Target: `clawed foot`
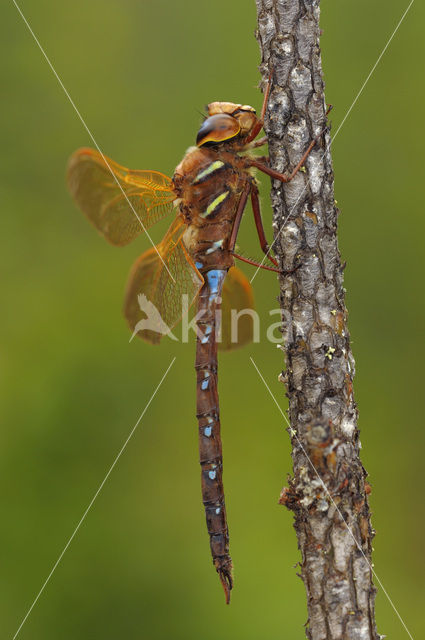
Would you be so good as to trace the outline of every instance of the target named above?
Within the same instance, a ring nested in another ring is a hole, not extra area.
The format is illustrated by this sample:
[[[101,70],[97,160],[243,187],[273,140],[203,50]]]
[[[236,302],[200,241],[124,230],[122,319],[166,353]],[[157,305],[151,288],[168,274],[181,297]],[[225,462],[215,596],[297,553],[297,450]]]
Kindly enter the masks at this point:
[[[297,271],[301,266],[301,264],[298,264],[296,267],[291,270],[280,270],[280,275],[285,276],[290,275]]]

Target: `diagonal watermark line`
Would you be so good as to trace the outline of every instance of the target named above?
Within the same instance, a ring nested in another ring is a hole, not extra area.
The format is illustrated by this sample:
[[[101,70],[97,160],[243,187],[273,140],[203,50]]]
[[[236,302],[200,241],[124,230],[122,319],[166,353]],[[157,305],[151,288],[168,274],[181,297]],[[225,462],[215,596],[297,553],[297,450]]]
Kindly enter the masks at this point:
[[[408,635],[411,640],[413,640],[413,637],[382,583],[362,549],[360,545],[333,498],[316,468],[307,453],[295,430],[290,431],[295,437],[305,456],[322,486],[346,527],[354,542],[366,562],[379,585]],[[292,428],[288,419],[271,390],[260,370],[252,357],[249,357],[252,363],[278,409],[290,429]]]
[[[23,619],[12,639],[15,640],[30,614],[46,587],[52,576],[62,559],[64,555],[81,526],[87,515],[121,456],[134,433],[169,372],[177,357],[174,357],[151,396],[149,400],[120,450],[106,474],[93,497],[63,549],[44,582],[42,586]]]
[[[335,140],[339,132],[353,108],[357,102],[368,82],[386,51],[406,16],[414,2],[414,0],[411,0],[387,42],[382,50],[360,89],[350,107],[346,113],[344,117],[333,136],[332,142]]]
[[[17,0],[12,0],[12,1],[28,29],[53,73],[84,127],[101,156],[135,216],[140,224],[144,232],[158,255],[171,278],[175,283],[175,279],[169,270],[157,247],[154,243],[151,237],[141,219],[118,180],[107,160],[77,107],[63,83],[46,53],[16,1]]]
[[[319,162],[321,162],[326,154],[330,149],[337,136],[370,79],[379,63],[385,53],[398,30],[414,2],[414,0],[411,0],[392,33],[371,69],[363,84],[354,99],[351,105],[345,114],[332,139],[327,149],[326,148]],[[306,191],[309,184],[309,178],[307,178],[306,184],[289,212],[283,221],[281,226],[277,234],[253,275],[250,281],[251,284],[264,263],[275,243],[280,236],[286,223],[292,214],[299,201]]]

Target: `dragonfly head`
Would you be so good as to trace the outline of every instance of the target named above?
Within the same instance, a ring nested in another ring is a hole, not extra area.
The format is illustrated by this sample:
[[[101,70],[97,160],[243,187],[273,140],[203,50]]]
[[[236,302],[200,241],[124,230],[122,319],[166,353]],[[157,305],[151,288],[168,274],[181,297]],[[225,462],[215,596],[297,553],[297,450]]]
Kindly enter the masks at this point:
[[[243,105],[226,102],[214,102],[207,105],[208,116],[202,124],[197,135],[196,142],[198,146],[202,146],[206,144],[217,144],[237,137],[242,139],[248,136],[257,121],[256,113],[254,108],[248,105]]]

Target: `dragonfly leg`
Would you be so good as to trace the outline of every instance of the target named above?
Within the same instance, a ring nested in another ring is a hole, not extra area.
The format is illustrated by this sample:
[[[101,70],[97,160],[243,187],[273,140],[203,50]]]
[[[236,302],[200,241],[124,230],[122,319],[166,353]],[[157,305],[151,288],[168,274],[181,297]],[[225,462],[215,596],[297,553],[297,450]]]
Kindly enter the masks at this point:
[[[270,255],[271,248],[268,243],[266,238],[262,220],[258,192],[258,188],[253,184],[251,191],[251,200],[255,223],[261,247],[267,258],[278,268],[278,263],[276,259]]]
[[[260,117],[257,122],[254,126],[251,133],[248,138],[246,142],[248,144],[254,140],[260,132],[262,128],[264,123],[264,119],[267,107],[271,86],[272,70],[270,70],[268,82],[264,96],[263,103],[260,115]]]
[[[290,182],[295,176],[299,171],[304,164],[308,156],[319,138],[314,138],[310,143],[306,151],[296,166],[290,174],[283,174],[272,169],[266,165],[253,158],[248,160],[249,165],[257,168],[261,171],[265,173],[275,179],[279,180],[284,183]]]
[[[247,182],[242,193],[238,206],[236,214],[229,243],[229,250],[232,252],[235,246],[241,220],[247,201],[249,194],[251,190],[251,183]]]
[[[298,270],[301,266],[301,264],[297,265],[294,269],[288,270],[283,270],[265,265],[236,253],[232,251],[232,255],[236,258],[244,262],[262,269],[274,272],[284,276],[289,275],[293,273]]]
[[[260,147],[268,143],[268,140],[266,136],[263,137],[251,143],[250,144],[250,148],[252,149]]]
[[[281,274],[284,273],[280,269],[266,265],[260,263],[251,259],[245,257],[241,255],[234,252],[232,252],[232,255],[236,258],[246,263],[257,267],[266,270]]]
[[[248,166],[253,166],[275,179],[279,180],[284,183],[290,182],[299,171],[304,164],[308,156],[313,148],[327,128],[324,128],[317,137],[312,140],[302,157],[290,174],[283,174],[272,169],[262,162],[261,159],[252,158],[248,158],[247,161]]]
[[[268,166],[269,162],[269,156],[256,156],[255,159],[256,161],[261,163],[267,166]]]

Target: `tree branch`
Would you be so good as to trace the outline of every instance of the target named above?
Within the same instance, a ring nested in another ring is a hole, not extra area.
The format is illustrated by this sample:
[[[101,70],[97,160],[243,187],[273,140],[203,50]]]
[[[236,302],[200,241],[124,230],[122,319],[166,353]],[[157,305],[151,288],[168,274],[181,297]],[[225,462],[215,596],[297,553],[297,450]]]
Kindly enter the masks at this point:
[[[302,556],[301,573],[307,593],[308,619],[307,637],[313,640],[378,640],[374,612],[375,589],[372,581],[371,556],[373,534],[367,497],[370,487],[365,481],[366,474],[359,457],[359,432],[357,426],[357,410],[352,391],[354,364],[350,346],[342,276],[343,269],[337,243],[337,210],[335,206],[329,130],[325,131],[305,162],[306,172],[299,172],[288,185],[274,180],[271,196],[274,213],[274,247],[282,268],[294,272],[281,279],[280,288],[286,367],[285,381],[289,400],[290,429],[294,476],[281,494],[281,502],[294,512],[294,524]],[[265,125],[269,146],[271,168],[287,174],[294,168],[311,140],[320,134],[326,126],[324,90],[319,43],[319,0],[256,0],[258,16],[257,38],[261,47],[263,82],[272,68],[272,85]]]

